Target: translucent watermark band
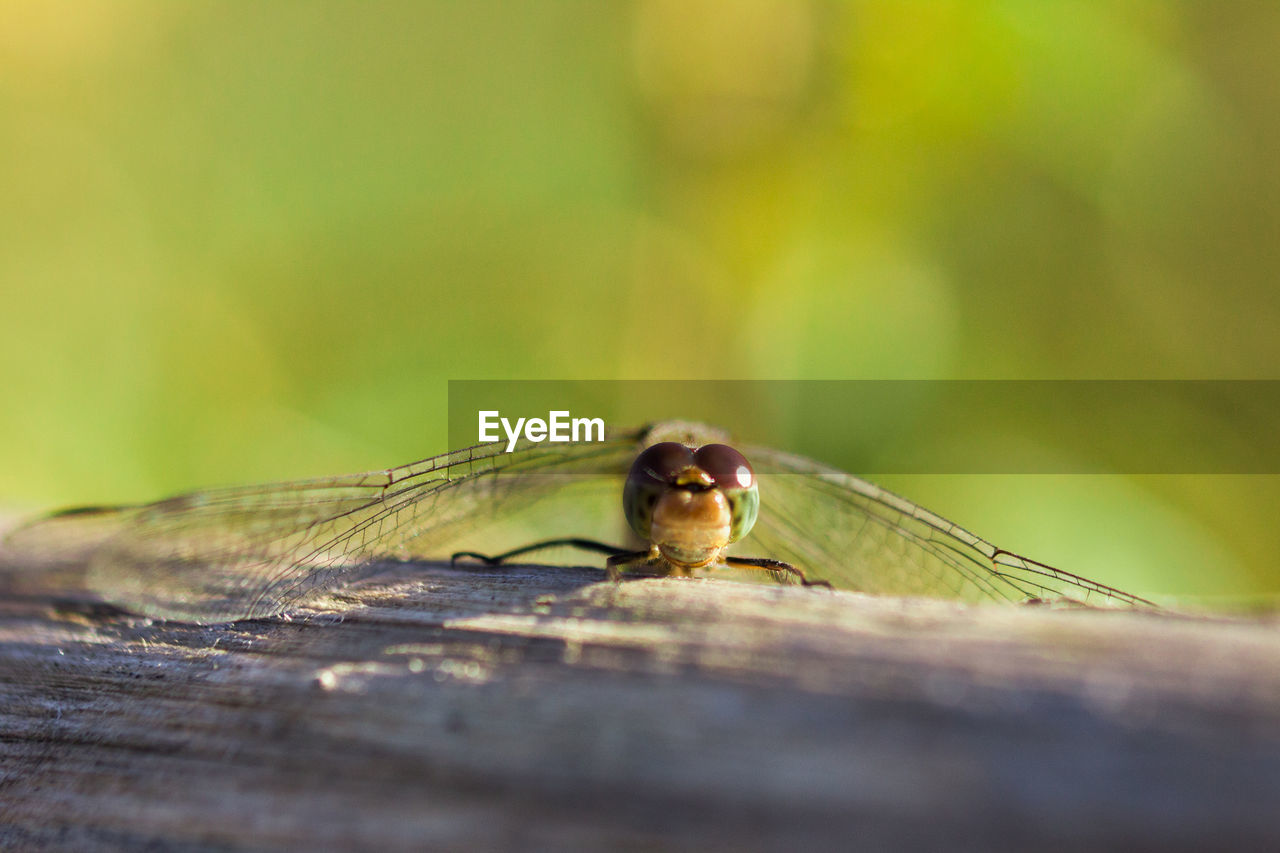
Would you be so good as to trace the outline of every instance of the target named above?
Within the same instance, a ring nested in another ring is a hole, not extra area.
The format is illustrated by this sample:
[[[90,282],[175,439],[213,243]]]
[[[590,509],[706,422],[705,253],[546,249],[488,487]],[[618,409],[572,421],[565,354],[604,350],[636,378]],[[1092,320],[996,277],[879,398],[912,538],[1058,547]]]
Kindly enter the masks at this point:
[[[738,443],[779,448],[817,458],[853,472],[887,474],[1280,474],[1280,381],[1264,380],[1064,380],[630,381],[526,381],[462,380],[449,382],[449,435],[452,448],[478,444],[478,412],[493,412],[512,419],[545,419],[560,411],[573,418],[602,419],[611,432],[670,419],[699,421],[721,427]]]

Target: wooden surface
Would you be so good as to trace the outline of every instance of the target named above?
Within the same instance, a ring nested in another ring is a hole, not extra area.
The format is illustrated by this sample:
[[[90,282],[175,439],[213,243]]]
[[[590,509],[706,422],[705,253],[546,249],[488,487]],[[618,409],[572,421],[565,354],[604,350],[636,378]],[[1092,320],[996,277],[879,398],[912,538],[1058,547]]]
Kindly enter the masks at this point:
[[[284,619],[205,627],[150,622],[105,608],[73,590],[75,575],[0,574],[0,847],[207,849],[238,848],[492,849],[497,848],[755,849],[940,847],[958,849],[1111,847],[1156,850],[1280,846],[1280,626],[1153,614],[1006,606],[973,607],[711,580],[602,581],[598,570],[520,567],[491,569],[401,565]]]

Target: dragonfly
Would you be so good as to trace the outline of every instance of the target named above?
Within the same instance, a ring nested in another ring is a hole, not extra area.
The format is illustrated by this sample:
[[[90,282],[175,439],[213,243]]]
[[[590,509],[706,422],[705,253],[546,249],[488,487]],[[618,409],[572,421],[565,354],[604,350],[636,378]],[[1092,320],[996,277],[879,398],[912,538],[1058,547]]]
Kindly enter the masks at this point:
[[[1155,608],[1149,600],[999,548],[949,520],[872,483],[809,458],[766,447],[729,447],[725,431],[699,423],[668,421],[634,429],[613,430],[601,441],[553,445],[524,440],[510,452],[503,441],[468,447],[394,468],[346,476],[195,491],[144,505],[77,508],[55,512],[12,531],[4,548],[31,561],[73,560],[84,565],[91,588],[110,603],[153,618],[203,624],[280,616],[317,592],[334,590],[370,575],[389,562],[476,559],[500,565],[541,550],[576,548],[605,553],[610,578],[632,573],[690,576],[724,568],[763,571],[775,580],[872,594],[1022,602],[1067,601],[1086,605]],[[537,543],[550,530],[559,537]]]

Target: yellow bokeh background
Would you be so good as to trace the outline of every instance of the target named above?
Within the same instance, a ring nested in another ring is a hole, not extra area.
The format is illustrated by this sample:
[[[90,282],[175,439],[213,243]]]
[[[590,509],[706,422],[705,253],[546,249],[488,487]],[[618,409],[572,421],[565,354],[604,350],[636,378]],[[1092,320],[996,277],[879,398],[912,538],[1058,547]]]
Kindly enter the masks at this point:
[[[446,380],[482,378],[971,378],[1271,378],[1280,351],[1276,224],[1280,216],[1280,4],[1140,1],[805,2],[794,0],[497,3],[276,2],[0,2],[0,504],[13,511],[57,504],[138,501],[201,485],[328,474],[384,466],[446,450]],[[1280,590],[1275,477],[896,477],[886,484],[1011,548],[1143,591],[1229,596]],[[1132,440],[1161,441],[1159,422]]]

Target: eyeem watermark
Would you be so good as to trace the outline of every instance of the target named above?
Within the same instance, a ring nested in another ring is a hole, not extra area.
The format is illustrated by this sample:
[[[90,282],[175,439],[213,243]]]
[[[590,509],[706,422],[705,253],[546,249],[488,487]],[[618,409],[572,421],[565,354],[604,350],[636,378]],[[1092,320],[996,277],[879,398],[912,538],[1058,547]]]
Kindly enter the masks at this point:
[[[509,418],[501,417],[497,410],[478,411],[479,421],[479,442],[494,442],[500,440],[497,430],[500,425],[507,438],[506,452],[512,452],[521,436],[532,442],[548,441],[558,443],[604,441],[605,426],[603,418],[571,418],[569,411],[550,411],[548,419],[534,418],[517,418],[513,426]]]

